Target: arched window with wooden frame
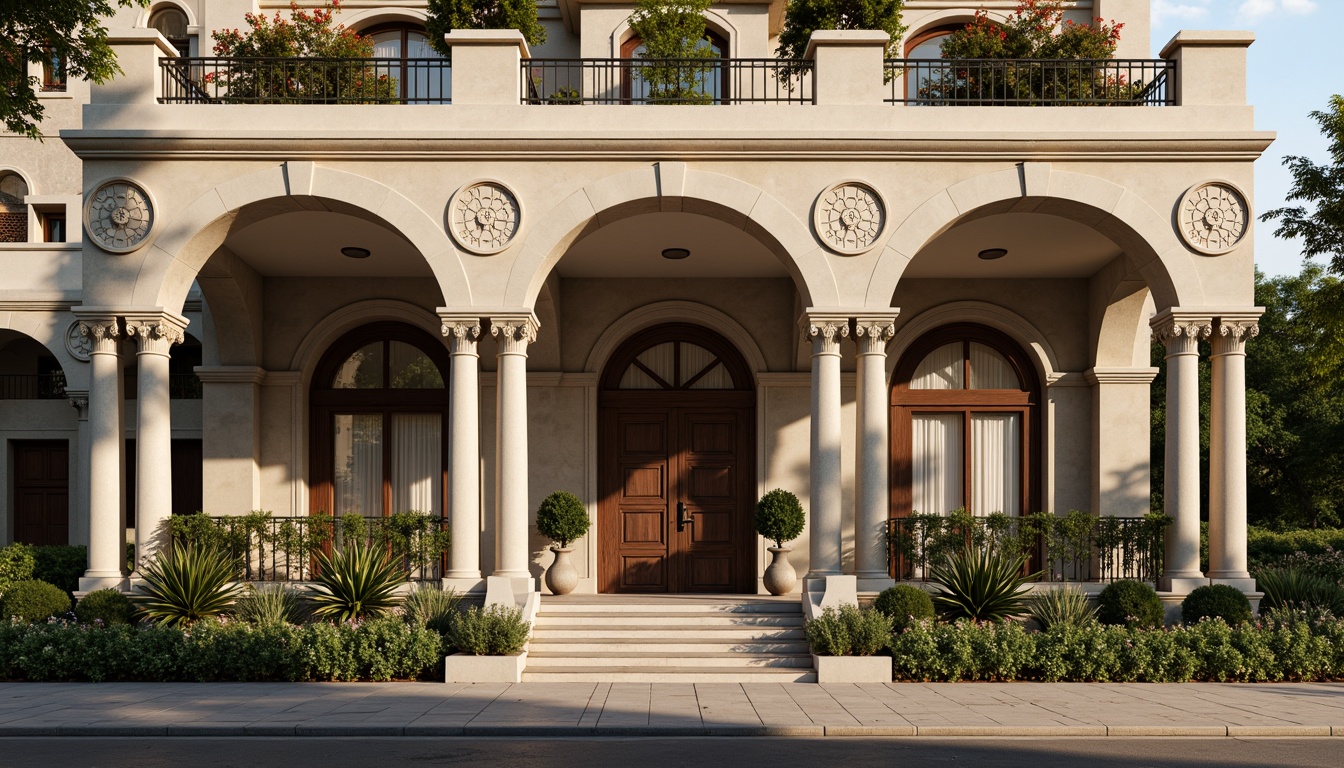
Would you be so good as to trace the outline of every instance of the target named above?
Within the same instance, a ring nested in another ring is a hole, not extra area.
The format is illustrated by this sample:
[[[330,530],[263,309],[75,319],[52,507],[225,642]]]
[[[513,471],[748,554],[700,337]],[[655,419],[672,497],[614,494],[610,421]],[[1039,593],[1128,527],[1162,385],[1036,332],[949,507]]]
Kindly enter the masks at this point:
[[[730,49],[726,37],[713,28],[706,28],[707,40],[703,41],[715,54],[715,58],[707,59],[703,65],[696,63],[687,66],[706,66],[707,71],[693,78],[713,104],[722,104],[731,102],[729,69],[726,65]],[[623,103],[645,103],[650,101],[650,85],[637,74],[637,67],[627,66],[622,68],[621,95]],[[620,59],[642,59],[644,51],[643,39],[636,35],[632,35],[621,44]]]
[[[907,517],[914,513],[945,515],[963,508],[978,516],[1000,513],[1015,517],[1035,510],[1039,500],[1040,389],[1035,369],[1020,346],[1000,331],[974,324],[956,324],[939,328],[918,339],[903,355],[896,367],[891,390],[892,422],[892,517]]]
[[[149,28],[159,31],[175,49],[179,57],[187,57],[191,55],[191,36],[189,30],[189,21],[185,12],[180,8],[174,5],[168,4],[154,10],[150,16],[148,23]]]
[[[360,36],[373,40],[375,58],[391,60],[389,72],[380,65],[379,71],[397,79],[400,99],[404,103],[418,104],[443,103],[451,99],[451,83],[447,66],[437,66],[444,57],[432,47],[424,27],[416,24],[396,22],[377,25],[361,31]]]
[[[348,333],[329,348],[314,372],[310,395],[311,476],[310,511],[339,515],[350,514],[374,517],[415,510],[437,518],[443,515],[446,502],[449,356],[441,340],[423,330],[403,323],[384,322],[367,325]]]

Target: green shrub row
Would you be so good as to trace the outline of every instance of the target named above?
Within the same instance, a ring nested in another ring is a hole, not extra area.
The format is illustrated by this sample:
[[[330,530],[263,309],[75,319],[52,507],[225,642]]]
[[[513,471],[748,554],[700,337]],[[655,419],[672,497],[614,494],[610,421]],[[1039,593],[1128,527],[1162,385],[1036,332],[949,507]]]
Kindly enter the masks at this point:
[[[1149,630],[1092,623],[1080,626],[1061,625],[1033,634],[1017,623],[976,624],[966,621],[949,624],[918,623],[895,636],[890,644],[895,681],[1032,681],[1055,682],[1250,682],[1344,680],[1344,620],[1311,621],[1301,617],[1286,621],[1275,621],[1231,627],[1220,620],[1206,620],[1194,625],[1162,630]]]
[[[177,682],[184,681],[382,681],[430,677],[441,664],[447,650],[438,632],[393,617],[360,623],[291,625],[283,624],[256,625],[216,620],[203,620],[186,629],[161,625],[120,625],[97,627],[55,621],[43,624],[0,623],[0,680]]]
[[[4,593],[10,584],[22,581],[37,580],[53,584],[68,593],[73,593],[77,588],[79,579],[86,569],[87,561],[86,547],[80,546],[31,546],[19,542],[0,548],[0,594]]]

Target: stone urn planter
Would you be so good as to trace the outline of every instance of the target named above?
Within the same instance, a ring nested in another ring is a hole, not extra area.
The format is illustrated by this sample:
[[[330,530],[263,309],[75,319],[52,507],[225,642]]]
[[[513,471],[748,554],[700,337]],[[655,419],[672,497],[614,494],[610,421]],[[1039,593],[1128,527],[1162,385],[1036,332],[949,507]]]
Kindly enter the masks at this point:
[[[548,589],[555,595],[566,595],[573,591],[578,583],[578,573],[570,558],[573,549],[556,546],[551,546],[551,550],[554,554],[554,559],[545,572],[544,580]]]
[[[778,596],[790,593],[797,583],[797,576],[795,570],[787,558],[791,548],[785,547],[767,547],[773,557],[763,576],[763,585],[770,594]]]

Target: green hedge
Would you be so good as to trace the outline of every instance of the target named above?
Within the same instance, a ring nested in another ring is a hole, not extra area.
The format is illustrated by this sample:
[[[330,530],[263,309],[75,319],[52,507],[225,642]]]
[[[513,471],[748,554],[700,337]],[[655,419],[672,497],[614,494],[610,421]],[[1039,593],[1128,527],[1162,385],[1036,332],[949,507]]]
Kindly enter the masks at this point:
[[[1144,630],[1098,624],[1053,627],[1042,633],[1028,633],[1021,625],[1009,623],[976,625],[966,621],[939,625],[922,622],[893,637],[891,648],[895,681],[1187,682],[1191,681],[1240,682],[1344,680],[1344,621],[1295,621],[1275,626],[1246,624],[1233,628],[1219,620],[1207,620],[1195,625],[1164,630]]]
[[[1337,551],[1344,550],[1344,529],[1308,529],[1278,532],[1252,526],[1248,530],[1248,556],[1252,563],[1263,565],[1272,565],[1277,560],[1297,552],[1303,552],[1309,554],[1325,554],[1327,547]]]
[[[58,681],[134,681],[157,682],[200,681],[380,681],[425,678],[440,672],[446,649],[440,634],[393,617],[361,623],[255,626],[237,622],[200,621],[187,630],[156,625],[96,627],[59,622],[32,625],[0,624],[0,680]]]

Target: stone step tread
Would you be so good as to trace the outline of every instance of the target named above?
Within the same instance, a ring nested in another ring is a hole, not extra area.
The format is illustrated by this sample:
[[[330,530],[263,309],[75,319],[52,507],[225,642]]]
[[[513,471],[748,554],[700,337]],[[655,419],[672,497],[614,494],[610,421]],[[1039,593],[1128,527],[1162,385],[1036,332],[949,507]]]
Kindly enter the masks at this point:
[[[773,640],[800,640],[806,638],[802,628],[771,627],[719,627],[705,626],[691,627],[627,626],[623,627],[563,626],[542,625],[534,628],[533,638],[587,638],[595,640],[603,640],[633,638],[676,639],[689,641],[698,640],[720,640],[729,639],[741,642]]]
[[[725,670],[708,670],[702,667],[674,667],[652,668],[626,667],[566,667],[523,671],[523,682],[721,682],[725,683],[746,682],[816,682],[816,672],[809,668],[759,667]]]
[[[632,653],[646,653],[659,656],[673,656],[691,653],[713,653],[787,655],[801,654],[809,655],[807,643],[798,641],[737,643],[733,642],[674,642],[636,638],[623,640],[595,641],[583,639],[533,639],[529,645],[530,652],[547,652],[556,654],[589,653],[610,655]]]
[[[660,659],[667,658],[667,654],[662,652],[618,652],[614,654],[603,651],[569,651],[559,652],[529,649],[528,654],[529,663],[537,658],[610,658],[617,657],[625,659]],[[725,651],[723,652],[690,652],[677,654],[677,658],[716,658],[735,659],[783,659],[788,658],[811,659],[811,654],[806,652],[788,653],[739,652]]]
[[[801,605],[796,601],[785,603],[738,603],[724,604],[702,603],[676,603],[656,601],[645,604],[615,603],[606,601],[556,602],[543,598],[539,607],[540,613],[581,613],[586,612],[653,613],[700,613],[722,615],[802,615]]]
[[[703,624],[718,625],[722,624],[748,626],[802,626],[804,619],[802,614],[755,615],[700,613],[639,613],[633,614],[625,612],[575,612],[554,614],[541,610],[537,617],[538,623],[555,624],[573,623],[578,624],[604,624],[610,622],[628,622],[642,625],[662,622],[671,625],[690,625]]]

